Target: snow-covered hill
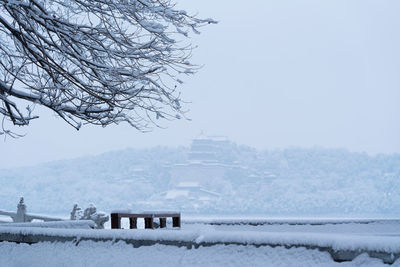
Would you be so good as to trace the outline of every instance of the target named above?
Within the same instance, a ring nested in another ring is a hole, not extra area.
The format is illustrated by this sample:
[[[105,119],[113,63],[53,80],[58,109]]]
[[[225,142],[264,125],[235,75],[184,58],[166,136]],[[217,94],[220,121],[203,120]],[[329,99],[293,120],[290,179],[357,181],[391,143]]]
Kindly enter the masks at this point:
[[[372,215],[395,216],[400,214],[400,154],[371,156],[363,153],[352,153],[342,149],[302,148],[294,148],[270,151],[259,151],[253,148],[240,146],[227,141],[219,144],[213,148],[205,147],[200,149],[212,149],[213,160],[196,161],[192,156],[194,148],[181,147],[177,148],[156,147],[147,149],[130,149],[111,152],[96,156],[47,163],[32,167],[0,170],[0,191],[1,209],[14,210],[20,196],[24,196],[30,212],[36,212],[68,215],[75,201],[83,206],[91,202],[95,203],[99,209],[107,211],[118,208],[143,209],[170,209],[196,213],[252,214],[301,216],[302,215]]]

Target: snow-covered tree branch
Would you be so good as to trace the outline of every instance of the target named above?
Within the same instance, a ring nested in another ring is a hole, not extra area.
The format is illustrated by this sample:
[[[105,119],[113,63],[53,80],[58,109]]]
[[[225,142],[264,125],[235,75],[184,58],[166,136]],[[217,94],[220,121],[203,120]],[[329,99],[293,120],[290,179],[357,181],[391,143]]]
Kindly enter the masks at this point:
[[[195,73],[197,67],[188,61],[193,47],[187,41],[189,32],[198,33],[199,27],[216,22],[211,19],[200,19],[176,8],[174,3],[168,0],[0,0],[0,114],[3,118],[3,129],[0,134],[12,133],[4,128],[4,121],[10,121],[15,125],[24,126],[37,117],[32,109],[36,105],[42,105],[54,111],[63,119],[78,130],[83,124],[92,124],[104,126],[114,123],[126,122],[139,130],[146,130],[160,118],[166,119],[179,118],[183,114],[178,86],[181,82],[178,76]]]

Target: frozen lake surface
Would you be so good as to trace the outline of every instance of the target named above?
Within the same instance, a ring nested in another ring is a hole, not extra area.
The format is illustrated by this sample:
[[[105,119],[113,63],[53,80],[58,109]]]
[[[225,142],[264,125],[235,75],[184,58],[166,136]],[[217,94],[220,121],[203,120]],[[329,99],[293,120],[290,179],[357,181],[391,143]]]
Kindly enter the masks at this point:
[[[185,222],[183,220],[183,229],[207,229],[215,231],[247,231],[270,232],[277,233],[275,232],[289,233],[287,232],[302,233],[306,232],[311,233],[340,234],[388,236],[400,236],[400,220],[394,220],[379,219],[375,220],[371,219],[317,219],[269,219],[247,219],[243,220],[235,219],[190,219]]]

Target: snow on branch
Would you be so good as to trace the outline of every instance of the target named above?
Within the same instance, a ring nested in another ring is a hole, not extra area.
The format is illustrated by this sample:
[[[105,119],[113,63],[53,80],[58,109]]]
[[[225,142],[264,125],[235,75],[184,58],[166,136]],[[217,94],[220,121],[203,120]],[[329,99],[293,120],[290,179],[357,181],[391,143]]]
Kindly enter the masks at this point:
[[[184,11],[175,9],[175,4],[169,0],[1,0],[0,4],[0,116],[18,126],[27,126],[31,120],[38,118],[33,112],[33,106],[40,105],[52,110],[68,123],[78,130],[84,123],[104,126],[126,122],[141,131],[149,129],[158,118],[171,119],[182,117],[183,113],[180,96],[177,86],[182,82],[177,76],[194,73],[198,68],[189,61],[193,47],[187,41],[190,32],[198,33],[199,27],[217,22],[211,19],[202,19],[189,15]],[[10,133],[3,128],[0,134]],[[20,106],[26,106],[25,111]]]

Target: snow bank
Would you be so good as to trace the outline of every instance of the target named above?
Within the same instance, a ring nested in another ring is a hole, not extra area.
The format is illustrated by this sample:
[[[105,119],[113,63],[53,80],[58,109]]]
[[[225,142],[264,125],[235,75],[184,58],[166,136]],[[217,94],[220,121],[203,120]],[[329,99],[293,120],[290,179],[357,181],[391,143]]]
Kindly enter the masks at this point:
[[[77,245],[70,243],[43,243],[30,245],[9,243],[5,242],[0,243],[0,266],[16,267],[21,266],[29,266],[34,267],[51,266],[55,267],[62,266],[108,267],[113,266],[202,266],[230,266],[234,267],[253,266],[306,266],[310,267],[331,266],[339,266],[346,267],[355,266],[372,267],[385,266],[380,260],[371,258],[364,254],[349,262],[340,263],[334,262],[328,253],[315,250],[309,250],[304,248],[258,247],[251,246],[247,247],[232,245],[225,246],[221,245],[188,250],[187,248],[161,245],[135,248],[129,245],[122,243],[84,241]]]
[[[111,240],[123,240],[129,242],[135,242],[144,241],[143,244],[147,241],[152,241],[156,243],[166,243],[170,242],[179,245],[208,245],[227,244],[250,245],[291,246],[322,247],[327,248],[331,248],[336,251],[342,250],[359,251],[372,251],[390,253],[400,253],[400,238],[398,238],[398,234],[389,236],[368,234],[363,235],[359,234],[312,233],[308,232],[267,232],[245,231],[231,231],[185,230],[172,230],[168,229],[150,230],[143,230],[141,229],[133,230],[116,229],[106,230],[67,229],[45,228],[21,227],[4,227],[0,226],[0,238],[2,234],[23,235],[28,235],[62,237],[76,240],[87,239],[104,241]]]

